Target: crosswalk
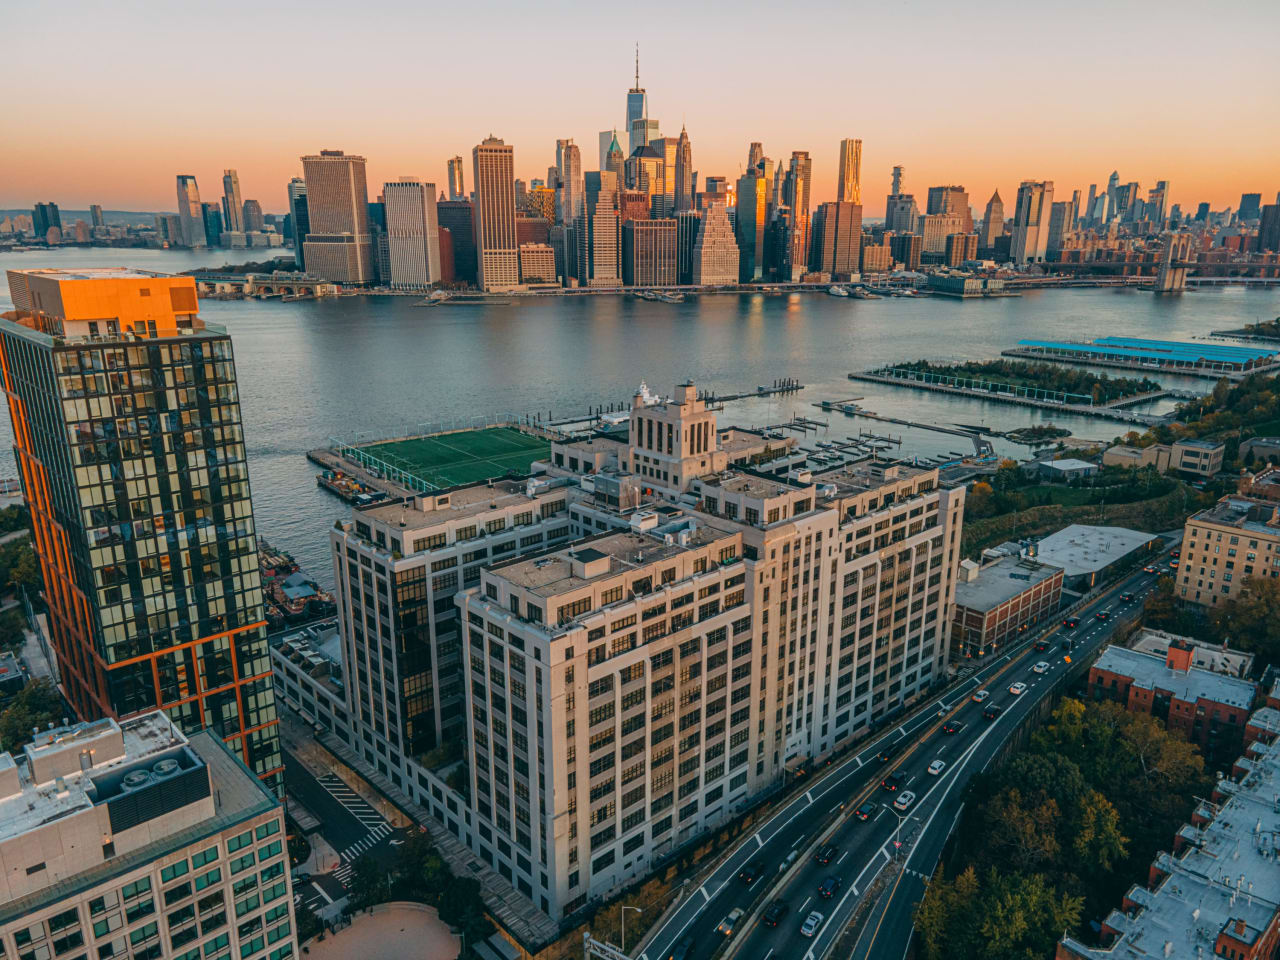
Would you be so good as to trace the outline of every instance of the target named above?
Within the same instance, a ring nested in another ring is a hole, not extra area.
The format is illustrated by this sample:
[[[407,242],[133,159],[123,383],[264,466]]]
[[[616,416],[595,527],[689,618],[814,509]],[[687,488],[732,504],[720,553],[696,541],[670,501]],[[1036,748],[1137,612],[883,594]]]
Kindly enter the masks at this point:
[[[340,857],[347,862],[351,862],[358,858],[362,853],[374,846],[384,837],[392,833],[392,828],[384,822],[378,826],[373,828],[367,836],[349,846],[341,852]]]
[[[353,870],[353,864],[360,856],[381,842],[393,832],[393,828],[381,814],[336,774],[328,773],[317,778],[317,782],[368,831],[365,835],[341,851],[339,855],[341,864],[332,874],[344,887],[348,887]]]

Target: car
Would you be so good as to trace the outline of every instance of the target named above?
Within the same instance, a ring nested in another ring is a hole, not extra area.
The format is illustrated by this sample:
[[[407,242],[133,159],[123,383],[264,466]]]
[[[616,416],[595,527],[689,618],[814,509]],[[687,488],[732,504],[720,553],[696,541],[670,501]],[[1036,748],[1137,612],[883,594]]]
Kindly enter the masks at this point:
[[[765,870],[765,865],[762,861],[756,860],[748,863],[739,874],[739,880],[749,886],[762,876]]]
[[[955,734],[964,729],[965,724],[961,721],[954,719],[947,722],[943,727],[943,734]]]
[[[1043,652],[1049,649],[1049,644],[1047,640],[1043,639],[1036,641],[1034,648],[1037,652]]]
[[[806,937],[813,937],[821,926],[824,920],[824,915],[817,911],[812,911],[806,918],[803,923],[800,930],[801,934]]]
[[[895,800],[893,805],[896,810],[905,811],[913,805],[916,799],[916,795],[910,790],[901,793]]]
[[[973,694],[971,698],[973,702],[981,703],[987,699],[990,695],[989,691],[986,689],[979,689]]]
[[[986,720],[994,720],[998,718],[1004,710],[1002,706],[995,704],[990,704],[985,708],[983,715]]]
[[[1180,562],[1178,559],[1171,559],[1168,565],[1171,570],[1176,570],[1179,568]]]
[[[1095,613],[1095,617],[1098,621],[1103,622],[1108,620],[1110,616],[1110,612],[1106,610],[1100,610]]]
[[[838,892],[842,885],[842,879],[838,876],[831,875],[825,878],[820,885],[818,889],[818,895],[824,898],[830,899]]]
[[[1174,549],[1170,555],[1172,559],[1180,559],[1180,549]]]
[[[1133,602],[1136,598],[1134,593],[1127,592],[1120,595],[1120,600],[1124,603],[1129,603]]]
[[[692,936],[686,936],[677,941],[667,955],[665,960],[688,960],[692,955],[694,944]]]
[[[1045,661],[1040,661],[1033,665],[1032,671],[1037,674],[1046,674],[1050,668],[1050,664]]]
[[[904,785],[904,776],[897,772],[882,780],[882,788],[889,792],[895,792]]]
[[[899,744],[894,743],[883,746],[877,754],[877,760],[882,763],[886,763],[899,753],[900,748]]]
[[[828,844],[822,847],[814,857],[815,862],[825,865],[830,863],[833,859],[839,855],[839,850],[836,846]]]
[[[1071,616],[1063,620],[1063,626],[1069,629],[1074,629],[1078,627],[1080,623],[1080,618],[1077,616]]]
[[[868,800],[858,807],[854,812],[855,817],[862,821],[868,821],[878,808],[878,804],[873,801]]]
[[[1064,650],[1070,650],[1074,648],[1074,640],[1069,638],[1064,638],[1061,642],[1061,648]]]
[[[744,908],[734,908],[729,913],[721,922],[717,928],[717,932],[727,937],[732,936],[738,923],[745,913]]]
[[[776,927],[789,910],[789,904],[784,900],[780,899],[776,899],[767,907],[762,916],[761,920],[766,926]]]
[[[1021,681],[1011,684],[1009,688],[1009,693],[1015,696],[1019,696],[1027,689],[1027,685]]]
[[[1153,565],[1146,565],[1143,569],[1145,573],[1150,574],[1154,574],[1157,572],[1157,568]]]
[[[941,774],[945,768],[946,764],[942,759],[936,759],[930,763],[927,771],[930,775],[937,776]]]

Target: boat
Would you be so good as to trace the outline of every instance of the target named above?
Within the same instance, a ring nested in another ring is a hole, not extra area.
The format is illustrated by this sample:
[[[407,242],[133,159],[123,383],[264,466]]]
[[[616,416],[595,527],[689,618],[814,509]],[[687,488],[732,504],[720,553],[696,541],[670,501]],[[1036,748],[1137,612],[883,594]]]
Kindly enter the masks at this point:
[[[832,285],[827,290],[827,294],[838,297],[850,297],[849,291],[846,288],[836,285]]]
[[[258,539],[258,555],[266,613],[269,629],[278,629],[332,615],[336,608],[332,595],[306,576],[290,554],[273,548],[266,540]]]
[[[679,292],[675,293],[663,293],[659,295],[660,302],[671,303],[680,303],[684,301],[684,294]]]
[[[339,470],[326,470],[316,476],[317,485],[328,490],[349,503],[367,504],[387,498],[386,493]]]

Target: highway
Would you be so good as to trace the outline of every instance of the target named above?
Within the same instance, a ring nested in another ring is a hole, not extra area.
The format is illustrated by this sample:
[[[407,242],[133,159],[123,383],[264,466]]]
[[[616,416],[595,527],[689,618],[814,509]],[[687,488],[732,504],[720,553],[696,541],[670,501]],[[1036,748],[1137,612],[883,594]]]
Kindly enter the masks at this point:
[[[1092,598],[1075,615],[1081,620],[1074,630],[1059,624],[1029,631],[1025,644],[984,665],[907,724],[884,731],[784,805],[756,833],[746,838],[696,890],[687,891],[681,904],[650,937],[636,960],[668,960],[679,946],[685,946],[684,960],[706,960],[714,955],[751,960],[778,958],[818,960],[829,954],[867,892],[891,863],[886,890],[879,889],[854,952],[857,959],[902,960],[910,939],[913,913],[959,814],[966,783],[974,773],[983,770],[1018,724],[1067,672],[1066,656],[1079,660],[1110,639],[1122,614],[1139,608],[1157,578],[1140,569]],[[761,922],[760,913],[775,899],[786,901],[787,911],[774,927]],[[732,909],[746,910],[729,938],[715,929]],[[824,915],[812,937],[805,937],[800,928],[812,910]],[[749,884],[738,877],[749,863],[763,867],[763,876]],[[893,802],[907,790],[916,798],[905,811],[894,811]],[[828,864],[816,863],[815,850],[830,845],[836,849]],[[867,800],[876,805],[863,822],[853,812]],[[880,785],[892,773],[902,778],[894,793]],[[901,745],[884,763],[877,757],[887,744]],[[827,898],[819,888],[830,877],[839,887]],[[983,717],[991,704],[1002,708],[995,720]],[[990,692],[982,703],[971,698],[979,688]],[[945,764],[936,776],[928,771],[935,759]],[[1017,681],[1027,685],[1019,696],[1008,690]],[[1040,660],[1050,664],[1043,674],[1032,669]],[[952,734],[943,729],[955,721],[963,725]]]

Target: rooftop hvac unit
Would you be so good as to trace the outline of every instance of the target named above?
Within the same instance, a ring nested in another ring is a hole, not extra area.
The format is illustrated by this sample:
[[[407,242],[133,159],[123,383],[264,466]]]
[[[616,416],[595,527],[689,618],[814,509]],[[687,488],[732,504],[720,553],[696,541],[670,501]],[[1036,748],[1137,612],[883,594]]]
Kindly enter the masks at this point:
[[[154,782],[154,777],[151,771],[144,769],[137,769],[129,772],[122,777],[121,786],[121,790],[135,790],[146,786]]]
[[[177,759],[171,758],[167,758],[159,761],[152,767],[152,773],[157,779],[166,778],[180,771],[180,765]]]

